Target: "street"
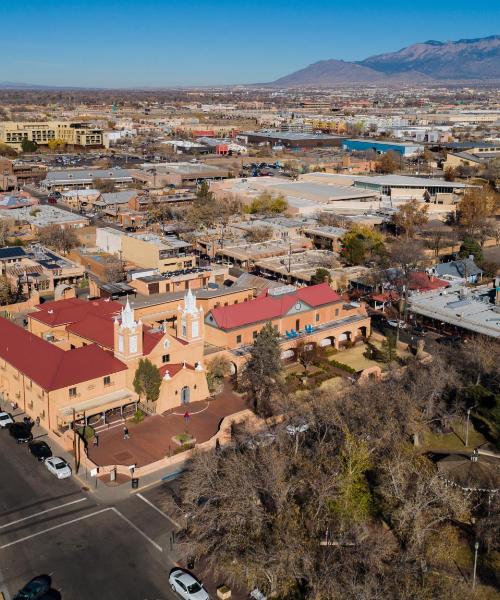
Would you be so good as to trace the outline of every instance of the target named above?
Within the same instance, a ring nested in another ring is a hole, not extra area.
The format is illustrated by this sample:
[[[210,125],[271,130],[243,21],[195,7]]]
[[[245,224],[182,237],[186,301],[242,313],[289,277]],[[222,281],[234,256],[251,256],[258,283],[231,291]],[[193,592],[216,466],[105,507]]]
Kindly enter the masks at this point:
[[[6,430],[0,430],[0,444],[2,493],[0,497],[0,590],[8,600],[32,577],[48,573],[52,578],[54,588],[63,600],[117,600],[171,600],[176,597],[169,588],[168,575],[173,566],[170,541],[173,523],[155,504],[155,490],[143,490],[113,504],[98,503],[92,492],[83,486],[74,478],[59,480],[30,454],[26,445],[17,445]]]

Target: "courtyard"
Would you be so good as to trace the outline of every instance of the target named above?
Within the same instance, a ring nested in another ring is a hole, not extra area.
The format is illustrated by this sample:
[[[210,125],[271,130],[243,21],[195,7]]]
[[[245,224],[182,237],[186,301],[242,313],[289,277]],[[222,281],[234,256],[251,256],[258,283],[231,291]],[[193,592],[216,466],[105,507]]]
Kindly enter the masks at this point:
[[[245,399],[233,391],[230,383],[226,382],[223,391],[213,399],[191,403],[175,408],[160,415],[147,416],[140,424],[128,419],[126,423],[129,435],[128,439],[124,438],[123,423],[99,432],[97,446],[90,442],[88,448],[88,456],[96,465],[134,465],[138,467],[146,465],[181,451],[182,447],[173,440],[174,435],[183,439],[186,434],[195,439],[198,444],[206,441],[215,435],[223,418],[227,416],[248,408]],[[187,411],[190,417],[184,417]]]

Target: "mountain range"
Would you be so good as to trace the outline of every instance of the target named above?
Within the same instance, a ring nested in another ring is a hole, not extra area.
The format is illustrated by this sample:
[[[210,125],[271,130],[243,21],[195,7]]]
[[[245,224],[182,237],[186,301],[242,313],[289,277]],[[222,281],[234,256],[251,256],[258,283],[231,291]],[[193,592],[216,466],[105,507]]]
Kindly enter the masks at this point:
[[[332,59],[319,61],[268,84],[274,87],[316,87],[355,83],[375,84],[448,82],[457,81],[500,81],[500,35],[494,35],[484,38],[442,42],[432,40],[414,44],[395,52],[371,56],[361,61],[352,62]]]

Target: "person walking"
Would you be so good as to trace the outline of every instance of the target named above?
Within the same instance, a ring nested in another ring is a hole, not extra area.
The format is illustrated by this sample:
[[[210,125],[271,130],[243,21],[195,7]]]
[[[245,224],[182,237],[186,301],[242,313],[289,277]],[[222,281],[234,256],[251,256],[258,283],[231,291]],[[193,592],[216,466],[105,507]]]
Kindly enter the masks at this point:
[[[127,427],[125,426],[123,429],[123,439],[127,440],[128,438],[129,440],[129,431]]]
[[[94,436],[93,441],[93,445],[94,447],[98,447],[99,443],[99,437],[97,433]]]
[[[36,418],[36,425],[39,426],[40,426],[40,418],[38,415]]]

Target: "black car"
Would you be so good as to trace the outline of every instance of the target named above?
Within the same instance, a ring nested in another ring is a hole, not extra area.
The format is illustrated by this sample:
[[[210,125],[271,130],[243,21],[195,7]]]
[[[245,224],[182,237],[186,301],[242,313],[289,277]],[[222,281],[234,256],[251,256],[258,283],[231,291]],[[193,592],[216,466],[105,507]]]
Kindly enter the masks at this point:
[[[52,452],[49,446],[46,442],[42,441],[37,441],[29,443],[28,447],[31,454],[37,458],[41,462],[52,456]]]
[[[462,342],[462,338],[460,336],[456,335],[450,335],[452,336],[447,336],[441,337],[436,340],[438,344],[447,345],[457,345],[461,343]]]
[[[40,600],[51,590],[51,577],[47,575],[41,575],[34,578],[30,581],[15,595],[13,600]]]
[[[11,424],[9,428],[10,435],[15,439],[18,444],[31,442],[33,440],[33,436],[31,432],[31,426],[30,426],[23,422],[16,422]]]

